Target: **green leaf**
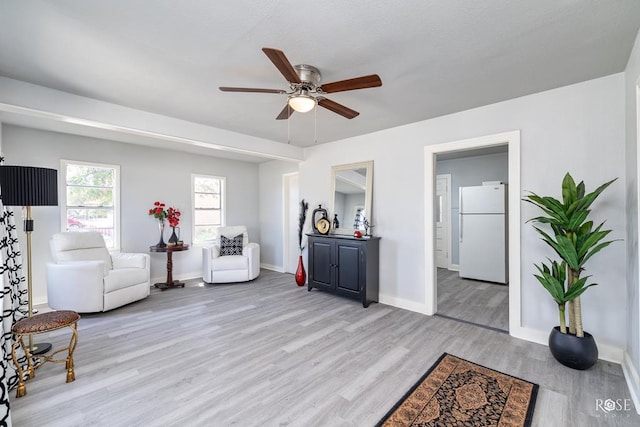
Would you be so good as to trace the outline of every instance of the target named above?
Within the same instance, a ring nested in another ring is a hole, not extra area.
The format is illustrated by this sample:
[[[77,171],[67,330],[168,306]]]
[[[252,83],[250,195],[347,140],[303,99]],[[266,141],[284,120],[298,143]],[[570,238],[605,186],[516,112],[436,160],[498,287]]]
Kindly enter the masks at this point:
[[[595,246],[598,242],[605,238],[612,230],[603,230],[605,231],[591,232],[581,245],[577,245],[578,253],[578,258],[583,258],[591,248]]]
[[[567,291],[565,294],[566,301],[570,301],[578,297],[584,293],[589,287],[598,285],[595,283],[590,284],[585,287],[586,281],[592,276],[585,276],[576,281]]]
[[[604,190],[610,185],[618,179],[616,178],[604,184],[603,184],[591,193],[584,196],[580,201],[580,205],[579,209],[587,209]]]
[[[588,259],[592,258],[591,257],[602,249],[608,246],[615,241],[619,240],[620,239],[615,239],[617,240],[609,241],[601,243],[592,249],[591,251],[586,254],[582,260],[581,264],[584,265]]]
[[[582,211],[577,211],[572,215],[570,215],[567,227],[568,231],[569,230],[575,231],[579,229],[588,216],[590,212],[587,210],[580,210]]]
[[[565,207],[569,207],[573,202],[577,200],[577,190],[576,185],[573,179],[569,173],[566,173],[562,183],[562,194],[564,205]]]
[[[585,185],[583,181],[581,181],[577,186],[577,199],[581,199],[584,198],[585,192]]]
[[[556,236],[557,244],[554,248],[558,254],[567,264],[572,270],[580,270],[581,266],[579,262],[578,256],[573,242],[567,236],[561,235]]]

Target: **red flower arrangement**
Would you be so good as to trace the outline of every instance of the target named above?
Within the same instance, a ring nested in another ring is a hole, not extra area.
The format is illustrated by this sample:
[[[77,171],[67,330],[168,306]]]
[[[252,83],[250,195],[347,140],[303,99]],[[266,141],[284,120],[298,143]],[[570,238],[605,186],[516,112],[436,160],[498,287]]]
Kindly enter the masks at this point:
[[[169,207],[166,213],[169,224],[172,227],[177,227],[179,223],[180,219],[181,212],[177,209],[173,207]]]
[[[154,207],[150,209],[148,213],[153,216],[157,219],[161,221],[165,219],[168,215],[167,211],[165,211],[164,206],[165,208],[165,204],[158,201],[154,202]]]

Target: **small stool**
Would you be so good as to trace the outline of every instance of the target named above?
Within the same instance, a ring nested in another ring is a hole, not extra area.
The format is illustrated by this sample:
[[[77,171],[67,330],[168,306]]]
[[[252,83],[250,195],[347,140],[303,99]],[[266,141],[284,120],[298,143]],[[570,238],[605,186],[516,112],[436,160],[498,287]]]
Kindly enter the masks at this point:
[[[65,361],[67,373],[66,382],[73,382],[75,378],[73,357],[73,353],[77,344],[78,333],[77,332],[77,323],[80,317],[77,312],[68,310],[62,310],[33,315],[23,319],[15,323],[11,331],[16,335],[16,339],[12,347],[12,357],[17,370],[19,379],[16,396],[18,398],[26,395],[26,388],[24,376],[24,371],[16,355],[16,349],[20,344],[27,358],[27,366],[28,376],[27,380],[35,377],[35,370],[43,364],[47,362],[61,363]],[[36,355],[39,361],[34,364],[33,357],[23,339],[25,335],[39,334],[48,332],[65,327],[69,327],[72,331],[70,342],[68,347],[57,350],[48,355]],[[63,359],[54,359],[55,355],[64,351],[68,351],[67,357]]]

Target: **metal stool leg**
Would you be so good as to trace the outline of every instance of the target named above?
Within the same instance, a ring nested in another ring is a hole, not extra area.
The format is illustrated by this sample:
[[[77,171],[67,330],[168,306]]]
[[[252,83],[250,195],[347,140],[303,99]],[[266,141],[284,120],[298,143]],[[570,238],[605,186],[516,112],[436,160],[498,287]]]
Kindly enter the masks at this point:
[[[25,346],[22,335],[18,335],[12,347],[12,358],[15,366],[18,373],[18,385],[16,393],[16,397],[18,398],[22,397],[27,394],[25,381],[24,376],[25,372],[22,368],[22,365],[20,364],[16,355],[16,350],[18,346],[21,346],[25,353],[27,360],[27,366],[28,378],[26,379],[30,379],[35,375],[33,367],[31,361],[31,357]]]
[[[67,383],[75,381],[74,363],[73,359],[73,355],[75,348],[77,344],[77,336],[78,338],[77,329],[77,322],[76,322],[68,327],[72,330],[72,335],[70,341],[67,360],[66,362],[67,376],[66,381]]]

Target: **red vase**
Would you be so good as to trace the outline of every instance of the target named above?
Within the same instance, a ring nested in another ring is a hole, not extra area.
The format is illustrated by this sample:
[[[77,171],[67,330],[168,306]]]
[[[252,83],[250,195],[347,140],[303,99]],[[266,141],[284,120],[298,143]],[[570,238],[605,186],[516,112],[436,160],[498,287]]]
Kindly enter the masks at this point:
[[[304,268],[303,259],[302,255],[299,256],[299,261],[297,270],[295,274],[295,280],[297,285],[300,286],[304,286],[306,282],[306,273]]]

